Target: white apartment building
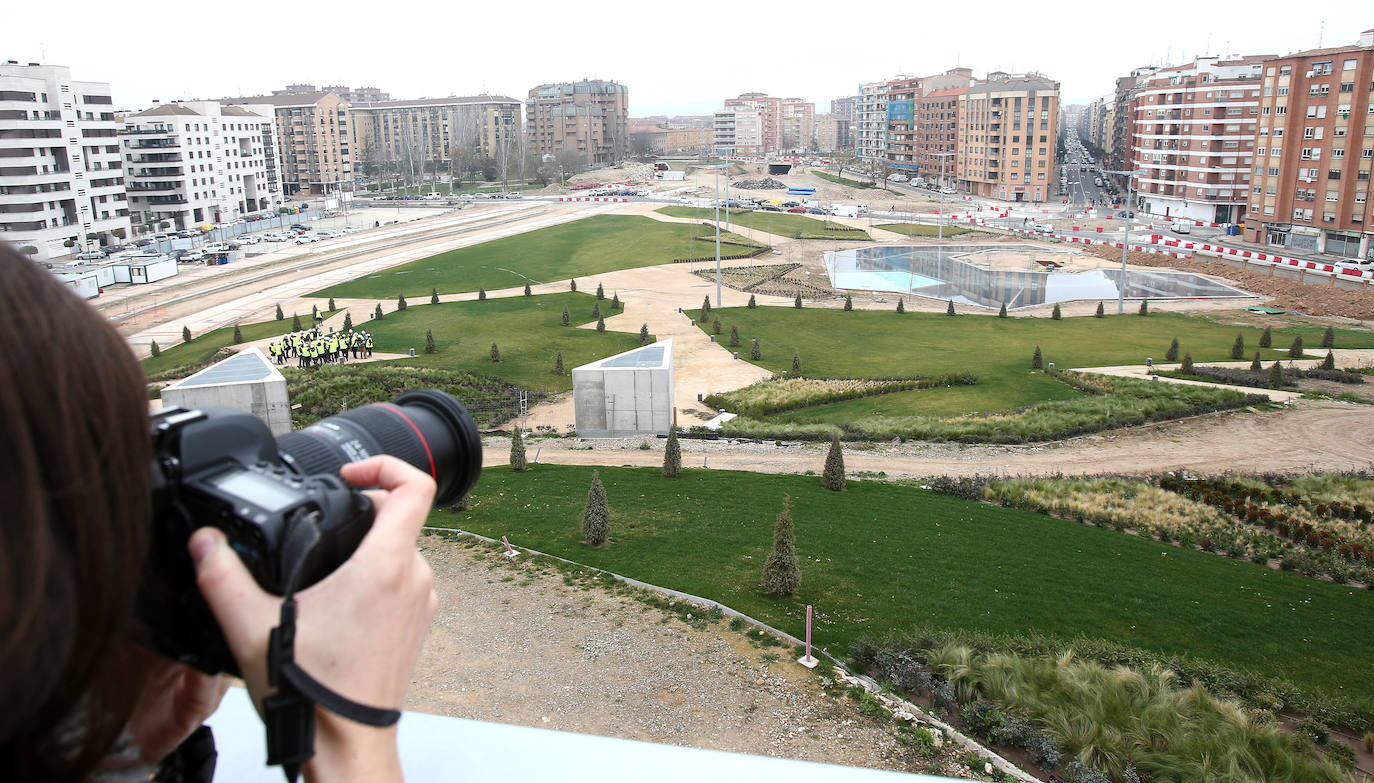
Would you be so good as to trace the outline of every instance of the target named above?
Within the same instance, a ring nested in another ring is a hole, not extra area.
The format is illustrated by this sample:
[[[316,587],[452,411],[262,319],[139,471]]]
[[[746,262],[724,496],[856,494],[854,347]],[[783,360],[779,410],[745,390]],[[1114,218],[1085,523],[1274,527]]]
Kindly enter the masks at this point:
[[[130,222],[109,83],[74,81],[67,67],[10,61],[0,64],[0,237],[39,261],[78,252],[84,247],[111,243],[129,234]]]
[[[1249,196],[1251,171],[1256,153],[1256,127],[1259,117],[1261,65],[1266,56],[1253,56],[1230,59],[1206,56],[1184,65],[1161,69],[1137,82],[1131,105],[1133,116],[1131,170],[1143,169],[1136,182],[1139,206],[1145,212],[1171,217],[1183,217],[1206,222],[1237,223],[1243,219]]]
[[[146,232],[164,229],[184,230],[194,226],[223,222],[261,211],[275,211],[284,201],[275,137],[274,106],[224,105],[211,101],[167,103],[126,117],[121,134],[130,212],[135,230]]]
[[[856,107],[857,120],[854,129],[854,135],[856,146],[856,155],[860,160],[877,163],[885,160],[887,152],[888,124],[888,91],[893,81],[901,80],[902,76],[896,79],[861,84]]]
[[[764,139],[764,121],[763,112],[757,108],[735,105],[713,115],[713,150],[716,155],[756,156],[765,154]]]

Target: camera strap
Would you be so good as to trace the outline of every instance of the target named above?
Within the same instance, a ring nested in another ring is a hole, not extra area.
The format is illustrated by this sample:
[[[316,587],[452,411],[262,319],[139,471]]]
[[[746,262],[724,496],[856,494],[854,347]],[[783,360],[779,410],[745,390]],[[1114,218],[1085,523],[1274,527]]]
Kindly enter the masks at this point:
[[[294,595],[301,568],[320,539],[314,520],[297,516],[288,522],[285,542],[282,548],[284,586],[279,625],[270,634],[267,666],[268,684],[278,690],[264,700],[268,765],[281,765],[288,782],[296,783],[302,765],[314,755],[314,706],[318,705],[340,716],[369,726],[386,727],[396,724],[401,714],[399,710],[378,708],[355,702],[325,686],[301,668],[294,658],[297,606]]]

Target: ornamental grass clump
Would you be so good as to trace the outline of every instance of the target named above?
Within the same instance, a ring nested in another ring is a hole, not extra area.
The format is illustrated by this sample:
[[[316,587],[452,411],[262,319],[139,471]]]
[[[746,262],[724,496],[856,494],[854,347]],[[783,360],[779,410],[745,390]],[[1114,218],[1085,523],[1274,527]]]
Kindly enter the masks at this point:
[[[801,577],[797,558],[793,523],[790,512],[790,496],[785,496],[783,508],[776,521],[773,548],[766,562],[762,573],[761,588],[768,595],[779,597],[793,596],[799,586]]]
[[[607,543],[610,530],[610,515],[606,493],[597,470],[594,470],[592,480],[583,513],[581,530],[586,544],[599,548]]]

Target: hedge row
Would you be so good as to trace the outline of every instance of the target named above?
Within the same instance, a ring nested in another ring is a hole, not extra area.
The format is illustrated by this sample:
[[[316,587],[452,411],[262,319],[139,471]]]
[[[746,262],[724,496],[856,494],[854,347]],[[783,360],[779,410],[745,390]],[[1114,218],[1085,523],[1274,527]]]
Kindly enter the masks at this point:
[[[808,396],[803,400],[775,402],[749,403],[744,401],[752,390],[775,382],[768,381],[724,394],[713,394],[706,397],[704,401],[709,408],[725,409],[743,416],[765,416],[848,400],[904,391],[956,386],[975,385],[978,379],[976,375],[962,373],[936,376],[917,376],[887,379],[855,379],[865,381],[878,381],[872,385],[820,393]],[[846,380],[842,379],[817,379],[822,380]]]

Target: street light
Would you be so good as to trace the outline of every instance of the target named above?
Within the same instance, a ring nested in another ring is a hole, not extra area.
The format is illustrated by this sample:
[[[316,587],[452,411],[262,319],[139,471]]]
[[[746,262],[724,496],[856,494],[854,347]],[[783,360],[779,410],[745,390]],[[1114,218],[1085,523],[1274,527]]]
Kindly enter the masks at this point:
[[[1124,292],[1126,281],[1127,254],[1129,246],[1129,228],[1133,213],[1134,201],[1133,194],[1134,190],[1133,183],[1135,177],[1144,173],[1144,169],[1136,169],[1131,171],[1106,171],[1106,173],[1125,176],[1128,183],[1128,195],[1126,213],[1124,221],[1121,275],[1118,286],[1118,314],[1124,314]]]
[[[719,175],[722,168],[728,168],[728,164],[719,164],[709,167],[713,170],[715,177],[715,238],[716,268],[717,308],[722,307],[722,279],[720,245],[720,202]],[[728,174],[727,176],[727,193],[728,191]]]

